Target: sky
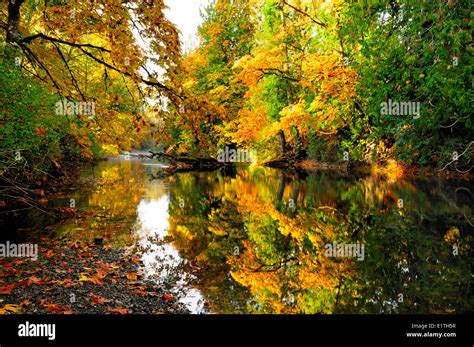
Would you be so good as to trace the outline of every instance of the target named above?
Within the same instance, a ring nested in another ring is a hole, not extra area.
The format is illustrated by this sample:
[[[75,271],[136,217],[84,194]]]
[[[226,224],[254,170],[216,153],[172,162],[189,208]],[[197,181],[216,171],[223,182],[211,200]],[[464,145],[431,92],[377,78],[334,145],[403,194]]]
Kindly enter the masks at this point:
[[[201,24],[200,9],[210,3],[211,0],[165,0],[165,4],[170,8],[164,12],[168,19],[172,21],[178,28],[181,32],[181,39],[184,45],[185,50],[196,45],[198,43],[197,34],[197,27]]]

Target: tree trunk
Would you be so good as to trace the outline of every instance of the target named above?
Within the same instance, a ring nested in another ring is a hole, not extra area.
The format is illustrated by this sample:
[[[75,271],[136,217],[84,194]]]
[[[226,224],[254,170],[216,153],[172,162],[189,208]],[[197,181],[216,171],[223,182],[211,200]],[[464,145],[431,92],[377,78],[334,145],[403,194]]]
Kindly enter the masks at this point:
[[[9,0],[8,7],[8,21],[7,26],[6,43],[13,43],[18,41],[19,35],[20,10],[21,5],[26,0]]]
[[[281,151],[283,155],[286,154],[287,150],[287,145],[285,135],[283,131],[281,129],[278,133],[278,135],[280,146]]]

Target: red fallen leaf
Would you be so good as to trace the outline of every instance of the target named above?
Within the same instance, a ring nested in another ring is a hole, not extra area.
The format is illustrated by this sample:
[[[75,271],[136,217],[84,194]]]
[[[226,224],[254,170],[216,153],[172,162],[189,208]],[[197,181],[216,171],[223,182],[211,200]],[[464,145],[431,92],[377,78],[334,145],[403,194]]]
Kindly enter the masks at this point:
[[[148,293],[146,291],[138,290],[134,290],[130,292],[132,293],[130,294],[144,296],[148,296]]]
[[[168,294],[163,294],[162,298],[167,301],[170,301],[174,299],[174,297],[172,295]]]
[[[12,283],[13,284],[8,284],[4,286],[0,286],[0,294],[4,294],[8,295],[11,294],[12,290],[14,289],[16,285]]]
[[[58,280],[52,281],[49,283],[59,285],[65,288],[69,288],[71,287],[81,285],[73,279],[69,278],[65,278],[64,280]]]
[[[17,259],[13,260],[13,263],[17,266],[19,266],[25,264],[26,261],[27,263],[27,260],[20,259]]]
[[[132,257],[131,261],[134,263],[140,263],[141,261],[141,259],[136,257]]]
[[[93,297],[92,298],[91,302],[90,302],[92,306],[100,305],[102,304],[111,302],[113,300],[110,300],[100,296],[96,296],[96,295],[92,293],[88,294]]]
[[[81,246],[80,241],[72,241],[74,242],[70,242],[68,245],[69,248],[76,248],[74,249],[82,248],[82,244]]]
[[[110,263],[99,261],[98,261],[93,264],[95,265],[97,269],[100,269],[108,273],[113,272],[114,269],[119,269],[120,267],[120,266],[114,263]]]
[[[2,200],[1,202],[0,200],[0,208],[6,207],[6,202]]]
[[[30,286],[34,284],[39,285],[45,282],[45,280],[41,278],[39,278],[35,276],[31,276],[28,280],[24,280],[19,282],[19,284],[27,286]]]
[[[31,304],[32,302],[28,300],[23,300],[20,304],[20,306],[25,307]]]
[[[54,255],[54,251],[52,250],[48,250],[44,256],[45,258],[49,259],[53,257]]]
[[[20,272],[19,270],[12,267],[11,264],[6,264],[2,266],[4,271],[3,273],[0,273],[0,278],[7,277],[11,277],[19,273]]]
[[[108,307],[107,310],[108,312],[120,314],[128,314],[128,309],[124,308],[114,308]]]
[[[59,304],[49,303],[44,303],[43,306],[50,312],[56,314],[72,314],[74,313],[65,306]]]
[[[80,285],[80,283],[74,282],[70,282],[63,285],[64,288],[69,288],[71,287]]]
[[[36,134],[40,136],[44,135],[46,132],[47,131],[43,128],[37,128],[35,131]]]
[[[107,276],[107,272],[103,271],[102,269],[98,269],[96,273],[90,276],[89,275],[88,281],[94,284],[101,285],[99,284],[103,284],[102,279],[103,279]]]
[[[78,210],[76,209],[78,208],[59,208],[59,212],[65,214],[76,214]]]

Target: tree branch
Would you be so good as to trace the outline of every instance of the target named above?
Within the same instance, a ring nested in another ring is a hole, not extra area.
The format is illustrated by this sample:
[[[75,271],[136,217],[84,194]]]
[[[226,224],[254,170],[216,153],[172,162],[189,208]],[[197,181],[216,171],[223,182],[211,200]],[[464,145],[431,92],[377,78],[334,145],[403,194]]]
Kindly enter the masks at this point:
[[[57,38],[52,37],[44,34],[43,33],[39,33],[22,39],[18,42],[28,44],[32,42],[34,40],[40,38],[44,39],[51,42],[55,42],[67,45],[74,47],[81,48],[85,47],[92,48],[105,52],[111,53],[112,51],[106,48],[89,44],[85,44],[73,43]]]
[[[49,71],[46,67],[25,44],[20,44],[20,46],[24,51],[28,53],[27,56],[31,56],[32,60],[36,61],[39,66],[43,69],[50,79],[60,95],[61,95],[61,89],[59,85],[55,80]]]
[[[286,5],[294,10],[299,13],[307,17],[313,22],[316,24],[325,28],[329,27],[324,23],[318,19],[314,18],[307,13],[296,7],[290,4],[285,1],[282,1],[283,4]]]
[[[65,58],[62,52],[56,43],[53,43],[56,49],[64,63],[72,79],[72,82],[78,92],[81,96],[84,102],[85,100],[86,102],[86,98],[85,96],[80,89],[79,85],[75,77],[70,68],[68,63]]]
[[[276,75],[282,77],[282,78],[290,80],[294,82],[299,82],[300,80],[289,76],[285,74],[282,70],[275,68],[268,68],[264,69],[262,68],[257,70],[261,72],[265,75]]]

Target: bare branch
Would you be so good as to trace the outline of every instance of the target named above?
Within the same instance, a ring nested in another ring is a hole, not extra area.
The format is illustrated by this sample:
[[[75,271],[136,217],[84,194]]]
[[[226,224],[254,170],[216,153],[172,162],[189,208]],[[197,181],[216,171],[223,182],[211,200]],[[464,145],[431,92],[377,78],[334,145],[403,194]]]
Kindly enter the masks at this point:
[[[21,43],[29,44],[30,43],[34,40],[40,38],[44,39],[51,42],[55,42],[79,48],[85,48],[83,47],[96,49],[101,51],[111,53],[112,51],[106,48],[89,44],[85,44],[73,43],[57,38],[52,37],[44,34],[43,33],[39,33],[39,34],[34,35],[24,38],[19,41]]]
[[[307,17],[313,22],[316,24],[325,28],[329,27],[328,26],[317,18],[313,18],[312,16],[298,8],[290,4],[285,1],[283,1],[283,4],[286,5],[294,10],[299,13]]]

